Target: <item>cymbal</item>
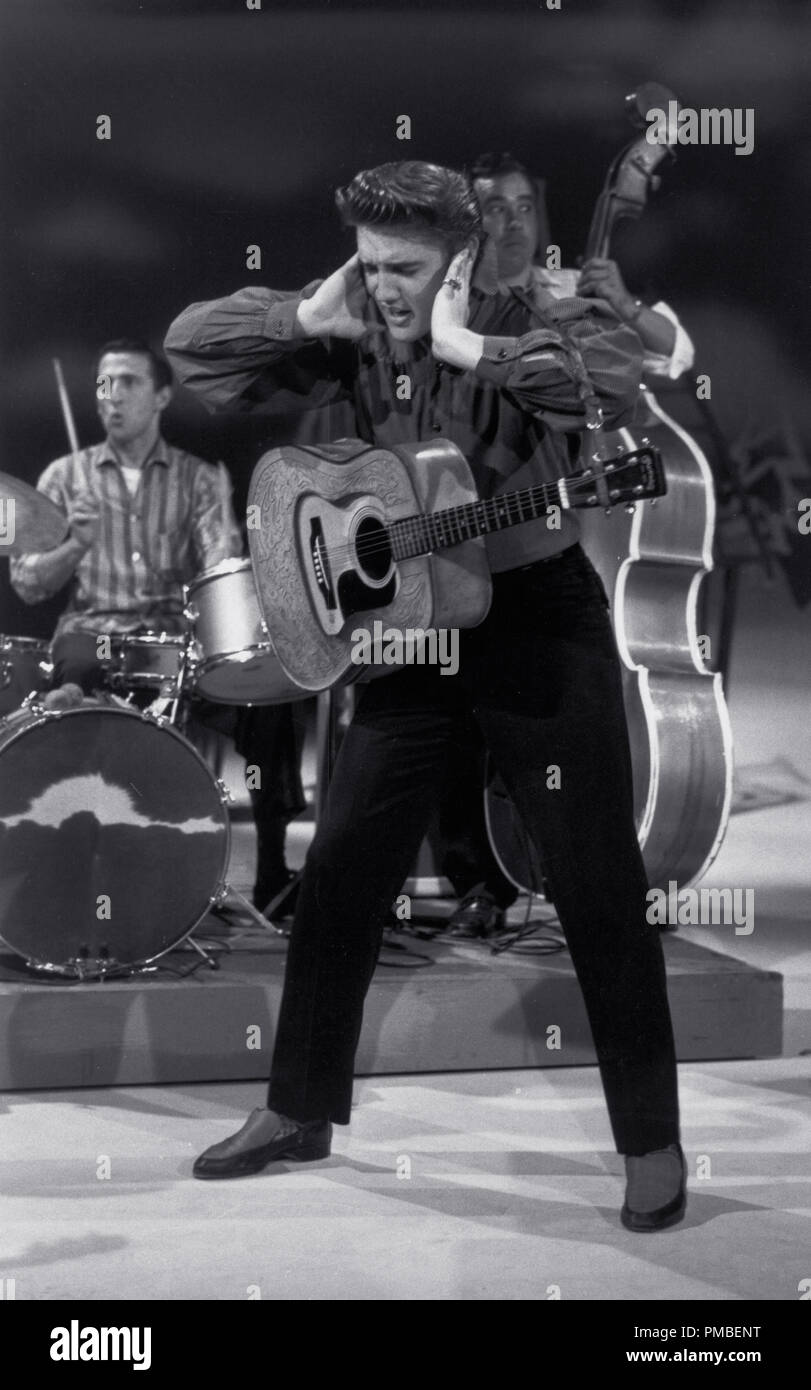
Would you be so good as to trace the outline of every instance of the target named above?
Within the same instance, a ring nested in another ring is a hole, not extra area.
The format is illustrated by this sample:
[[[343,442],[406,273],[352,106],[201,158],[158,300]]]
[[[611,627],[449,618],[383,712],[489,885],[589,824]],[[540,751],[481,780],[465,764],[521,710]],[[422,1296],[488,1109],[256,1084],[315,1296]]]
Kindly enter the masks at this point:
[[[57,546],[68,534],[69,526],[65,514],[46,496],[22,480],[0,471],[0,555],[5,550],[24,552],[50,550]]]

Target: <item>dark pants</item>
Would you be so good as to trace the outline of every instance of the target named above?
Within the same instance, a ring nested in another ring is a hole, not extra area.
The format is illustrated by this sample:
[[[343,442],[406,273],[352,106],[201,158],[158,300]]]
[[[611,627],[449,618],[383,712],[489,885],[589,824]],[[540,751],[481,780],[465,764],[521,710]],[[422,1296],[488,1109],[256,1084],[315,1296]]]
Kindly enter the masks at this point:
[[[78,631],[64,633],[55,639],[52,647],[53,683],[56,687],[69,683],[77,684],[87,696],[105,687],[105,674],[97,655],[97,634]]]
[[[675,1056],[659,930],[646,921],[647,882],[634,825],[631,768],[618,661],[603,587],[579,545],[557,558],[495,577],[492,609],[482,626],[461,634],[459,675],[443,676],[438,668],[412,667],[370,683],[364,690],[338,756],[325,810],[308,856],[290,946],[268,1095],[269,1107],[300,1121],[324,1118],[349,1123],[354,1062],[366,993],[374,971],[387,912],[409,871],[447,773],[447,752],[459,716],[472,712],[542,861],[588,1010],[616,1145],[621,1153],[640,1154],[676,1141],[679,1133]],[[551,765],[560,766],[560,788],[549,788]]]
[[[429,831],[428,839],[439,852],[440,870],[449,880],[459,900],[476,889],[486,889],[500,908],[507,908],[515,902],[519,891],[502,870],[493,850],[487,827],[484,804],[487,752],[479,726],[473,717],[463,716],[457,720],[449,746],[447,781],[442,790],[434,833]]]

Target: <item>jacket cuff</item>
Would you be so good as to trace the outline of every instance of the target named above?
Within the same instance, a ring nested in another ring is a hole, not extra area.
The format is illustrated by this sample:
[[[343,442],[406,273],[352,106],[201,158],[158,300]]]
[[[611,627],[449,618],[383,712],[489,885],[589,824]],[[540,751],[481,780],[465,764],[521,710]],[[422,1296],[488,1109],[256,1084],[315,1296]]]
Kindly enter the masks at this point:
[[[498,386],[504,386],[508,380],[513,364],[520,355],[519,344],[520,340],[515,337],[501,337],[485,336],[482,354],[475,368],[475,375]]]
[[[267,312],[264,323],[264,336],[274,341],[287,342],[294,340],[303,340],[305,336],[296,322],[296,315],[301,300],[308,296],[302,295],[274,303]]]
[[[684,329],[677,315],[665,301],[659,301],[651,306],[652,311],[668,319],[673,325],[675,332],[674,346],[669,357],[646,351],[643,364],[645,371],[674,380],[678,378],[693,365],[695,354],[692,341]]]

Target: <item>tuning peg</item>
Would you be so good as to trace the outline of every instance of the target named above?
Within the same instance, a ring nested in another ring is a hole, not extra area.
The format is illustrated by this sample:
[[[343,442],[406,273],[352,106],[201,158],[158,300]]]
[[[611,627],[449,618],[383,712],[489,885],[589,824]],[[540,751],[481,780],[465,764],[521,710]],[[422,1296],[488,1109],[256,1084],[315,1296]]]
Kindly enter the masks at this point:
[[[603,510],[605,510],[605,515],[609,517],[612,513],[613,508],[611,507],[607,507]]]
[[[627,513],[631,514],[635,513],[636,509],[636,503],[630,502],[626,504],[624,509]]]

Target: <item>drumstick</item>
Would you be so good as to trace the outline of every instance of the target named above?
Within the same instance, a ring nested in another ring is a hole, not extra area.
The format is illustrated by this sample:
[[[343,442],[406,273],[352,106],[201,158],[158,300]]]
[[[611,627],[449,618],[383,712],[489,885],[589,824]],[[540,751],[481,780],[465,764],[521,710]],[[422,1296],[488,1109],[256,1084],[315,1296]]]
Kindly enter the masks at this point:
[[[79,445],[72,410],[63,375],[59,358],[52,358],[53,364],[56,377],[58,392],[65,425],[71,450],[75,457],[79,452]]]
[[[227,536],[230,531],[230,480],[227,468],[221,460],[217,465],[218,488],[222,517],[222,524],[224,535]]]

